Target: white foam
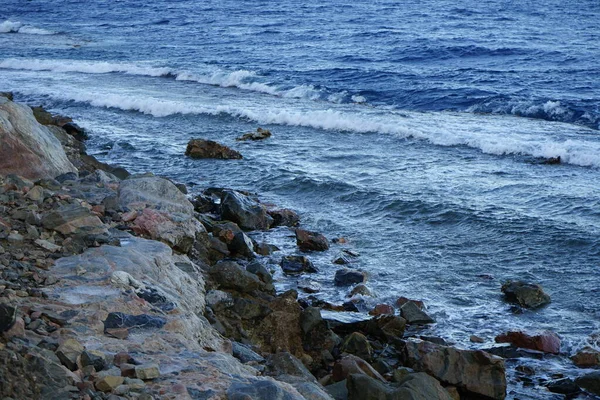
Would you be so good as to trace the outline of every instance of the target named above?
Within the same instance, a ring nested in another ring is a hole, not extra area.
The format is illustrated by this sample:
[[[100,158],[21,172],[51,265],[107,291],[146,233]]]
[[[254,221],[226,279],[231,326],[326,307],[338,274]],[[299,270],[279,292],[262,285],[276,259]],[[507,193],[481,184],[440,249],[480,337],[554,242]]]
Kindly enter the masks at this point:
[[[50,35],[54,34],[54,32],[24,24],[20,22],[15,22],[8,20],[0,23],[0,33],[16,33],[38,35]]]
[[[91,74],[102,74],[118,72],[135,75],[162,76],[171,73],[171,70],[167,68],[156,68],[123,63],[95,62],[72,60],[51,60],[29,59],[17,59],[11,58],[0,61],[0,68],[18,70],[41,71],[49,71],[62,73],[75,72]]]

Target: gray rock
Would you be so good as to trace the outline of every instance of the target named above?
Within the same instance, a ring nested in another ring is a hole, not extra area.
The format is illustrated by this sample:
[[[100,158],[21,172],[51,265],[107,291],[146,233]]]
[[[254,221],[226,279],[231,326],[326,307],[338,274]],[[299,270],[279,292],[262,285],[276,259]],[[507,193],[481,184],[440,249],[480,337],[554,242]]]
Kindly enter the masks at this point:
[[[348,268],[344,268],[337,271],[335,275],[334,282],[337,286],[350,286],[350,285],[362,283],[366,281],[366,275],[364,272],[357,270]]]
[[[238,232],[234,237],[228,247],[229,251],[233,254],[236,254],[243,257],[251,259],[255,257],[254,249],[254,245],[251,239],[243,232]]]
[[[245,383],[235,383],[231,385],[227,391],[227,400],[247,400],[251,399],[270,400],[307,400],[291,386],[272,380],[262,379],[255,379]]]
[[[452,400],[447,391],[433,378],[423,373],[409,374],[398,386],[389,386],[368,376],[360,374],[354,374],[349,376],[347,381],[348,397],[349,400]]]
[[[300,360],[288,352],[281,352],[271,355],[267,359],[267,366],[269,370],[269,374],[272,376],[278,377],[282,375],[287,375],[301,378],[305,381],[316,382],[316,379],[304,365]]]
[[[263,284],[257,276],[248,272],[241,266],[235,262],[231,261],[222,261],[211,267],[209,271],[209,274],[220,287],[226,289],[232,289],[241,292],[250,292],[263,287]]]
[[[166,179],[154,176],[137,176],[133,175],[119,183],[118,200],[121,207],[136,208],[143,208],[148,207],[163,211],[170,213],[181,213],[193,215],[194,207],[184,194],[170,181]]]
[[[265,207],[256,200],[239,192],[228,190],[223,192],[221,200],[221,212],[222,218],[237,223],[243,230],[261,230],[268,229],[272,222],[272,218],[268,215]]]
[[[192,158],[203,158],[226,159],[243,159],[242,155],[238,152],[218,143],[214,141],[201,139],[193,139],[188,142],[185,154],[186,155]]]
[[[579,377],[574,381],[579,386],[592,394],[600,396],[600,371],[595,371]]]
[[[240,360],[242,363],[246,363],[251,362],[261,363],[265,362],[265,359],[245,345],[235,341],[232,341],[233,356]]]
[[[245,267],[247,271],[256,275],[265,283],[272,283],[273,279],[272,275],[268,269],[259,261],[255,260],[250,263]]]
[[[325,389],[334,400],[347,400],[348,398],[347,380],[342,380],[342,381],[329,385],[325,386]]]
[[[340,348],[341,352],[352,354],[363,359],[367,361],[371,361],[373,354],[373,350],[371,345],[366,337],[362,334],[358,332],[354,332],[345,338]]]
[[[401,316],[406,320],[408,324],[426,324],[435,322],[432,318],[419,308],[417,304],[412,301],[408,301],[400,308]]]
[[[551,302],[550,296],[545,293],[540,285],[528,283],[520,281],[509,281],[503,284],[501,289],[504,294],[507,301],[520,305],[521,307],[535,309],[546,305]]]
[[[43,227],[50,230],[55,230],[64,235],[83,232],[90,234],[96,234],[107,233],[106,227],[98,217],[92,214],[90,210],[77,204],[69,204],[52,211],[43,217],[42,222]]]
[[[280,264],[284,273],[291,275],[306,273],[314,273],[319,271],[306,256],[291,256],[284,256],[281,261]]]

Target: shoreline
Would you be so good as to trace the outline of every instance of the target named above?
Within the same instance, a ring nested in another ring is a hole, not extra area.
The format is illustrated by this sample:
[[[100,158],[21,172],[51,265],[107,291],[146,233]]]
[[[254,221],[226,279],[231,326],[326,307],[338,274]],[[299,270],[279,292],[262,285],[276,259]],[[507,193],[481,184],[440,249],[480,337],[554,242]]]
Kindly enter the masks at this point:
[[[274,223],[293,228],[302,254],[329,249],[329,241],[317,233],[295,228],[299,217],[291,210],[268,209],[252,195],[230,189],[205,192],[191,203],[176,184],[150,174],[129,176],[127,171],[104,164],[85,154],[85,146],[63,127],[65,119],[50,117],[47,130],[59,140],[76,172],[65,163],[65,173],[34,181],[5,176],[2,190],[11,202],[5,202],[1,221],[10,232],[5,239],[11,246],[2,252],[14,261],[31,263],[28,276],[43,272],[44,278],[33,286],[17,277],[21,289],[4,288],[2,303],[15,314],[0,346],[0,351],[18,359],[16,370],[27,371],[31,363],[15,354],[26,353],[56,373],[57,381],[70,388],[66,392],[54,393],[58,386],[47,388],[49,398],[94,398],[99,392],[133,398],[275,398],[275,391],[291,398],[365,398],[366,393],[392,397],[410,392],[425,399],[470,398],[474,396],[502,399],[506,396],[505,360],[482,351],[456,349],[437,338],[403,338],[405,329],[432,322],[419,302],[405,298],[397,315],[395,307],[382,305],[368,321],[341,323],[321,318],[321,309],[343,310],[352,306],[299,301],[297,291],[275,294],[272,274],[254,254],[273,251],[267,243],[252,243],[246,232],[267,229]],[[291,275],[311,271],[309,261],[283,255],[281,266]],[[366,278],[358,270],[338,276],[344,286],[360,285]],[[20,393],[4,384],[0,393],[19,398]],[[38,129],[27,113],[19,115]],[[30,389],[43,391],[34,381]],[[44,252],[31,259],[29,252]]]

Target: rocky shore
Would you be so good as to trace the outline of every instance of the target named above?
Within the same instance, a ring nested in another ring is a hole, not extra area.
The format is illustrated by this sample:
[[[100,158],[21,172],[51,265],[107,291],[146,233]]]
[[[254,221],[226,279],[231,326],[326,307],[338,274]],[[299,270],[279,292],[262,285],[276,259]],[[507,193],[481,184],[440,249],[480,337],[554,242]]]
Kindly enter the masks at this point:
[[[131,175],[124,169],[102,163],[85,153],[85,132],[69,119],[11,101],[10,94],[0,93],[0,393],[3,399],[416,399],[504,399],[507,395],[506,360],[528,353],[534,358],[560,353],[560,338],[551,332],[532,335],[509,331],[495,339],[504,344],[486,351],[457,349],[440,338],[419,336],[419,327],[434,322],[420,300],[400,298],[396,305],[380,304],[371,311],[371,318],[350,323],[324,318],[322,311],[356,310],[355,303],[330,304],[313,297],[302,297],[294,290],[276,293],[272,266],[263,260],[274,253],[281,259],[278,267],[288,277],[315,272],[310,257],[312,252],[330,251],[335,245],[336,285],[348,287],[349,294],[369,296],[365,272],[347,267],[358,254],[300,225],[301,219],[294,211],[260,203],[256,194],[225,188],[209,188],[189,199],[185,186],[151,173]],[[520,307],[542,307],[551,300],[538,286],[511,281],[502,287],[507,299]],[[600,373],[590,372],[573,381],[567,378],[545,382],[549,392],[573,395],[584,389],[600,395]],[[284,226],[296,238],[297,254],[282,254],[273,244],[251,240],[251,232],[267,230]],[[600,353],[587,347],[572,358],[577,365],[588,368],[600,365]],[[238,158],[242,156],[218,147],[218,158]],[[208,154],[198,139],[189,153]],[[319,291],[309,284],[300,288],[307,293]],[[535,371],[521,371],[525,375],[535,375]]]

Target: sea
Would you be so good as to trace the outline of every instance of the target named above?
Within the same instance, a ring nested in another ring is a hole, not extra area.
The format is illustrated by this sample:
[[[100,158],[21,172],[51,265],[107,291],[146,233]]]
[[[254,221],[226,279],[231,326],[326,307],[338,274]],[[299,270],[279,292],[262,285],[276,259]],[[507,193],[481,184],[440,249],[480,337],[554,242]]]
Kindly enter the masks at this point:
[[[586,345],[598,348],[600,337],[600,4],[597,0],[531,2],[491,0],[350,1],[130,0],[97,1],[71,0],[3,0],[0,9],[0,91],[13,91],[17,100],[70,116],[89,132],[88,152],[105,162],[118,164],[137,174],[148,170],[186,184],[193,195],[208,187],[229,187],[259,193],[260,200],[299,211],[303,227],[345,240],[327,252],[308,254],[320,272],[296,278],[283,277],[277,264],[283,254],[297,253],[293,235],[286,227],[254,234],[254,238],[275,244],[282,250],[264,259],[275,272],[279,290],[296,287],[299,279],[321,287],[318,298],[338,304],[348,300],[348,289],[333,286],[334,258],[345,249],[360,253],[351,266],[367,271],[374,296],[360,299],[361,312],[347,318],[366,317],[368,309],[379,303],[393,304],[399,296],[423,300],[437,322],[417,334],[440,337],[461,348],[478,349],[493,347],[495,335],[511,330],[556,332],[562,339],[561,355],[507,360],[510,399],[563,399],[545,389],[545,381],[562,377],[574,378],[590,370],[575,368],[568,357]],[[541,284],[553,302],[542,310],[519,310],[504,301],[500,288],[507,279]],[[243,153],[243,160],[192,160],[183,155],[191,138],[214,139]],[[260,127],[272,131],[272,137],[262,142],[237,142],[236,137]],[[517,372],[523,364],[536,370],[532,377]],[[485,339],[484,344],[470,342],[471,334]],[[560,156],[560,164],[544,163]]]

